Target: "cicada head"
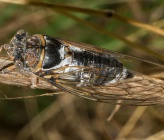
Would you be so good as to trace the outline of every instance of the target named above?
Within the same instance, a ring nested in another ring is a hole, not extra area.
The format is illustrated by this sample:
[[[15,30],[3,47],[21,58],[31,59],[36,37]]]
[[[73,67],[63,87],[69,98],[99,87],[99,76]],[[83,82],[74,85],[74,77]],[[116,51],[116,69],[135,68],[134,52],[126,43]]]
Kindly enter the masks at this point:
[[[20,56],[23,54],[23,50],[25,49],[26,40],[28,36],[28,33],[23,30],[19,30],[14,36],[11,40],[9,44],[5,44],[4,47],[5,50],[6,48],[7,53],[11,58],[12,59],[15,61],[14,59],[19,59],[23,56]]]
[[[8,55],[11,61],[12,60],[15,64],[16,62],[16,65],[21,67],[21,68],[23,67],[24,57],[24,52],[26,44],[26,40],[28,36],[28,33],[23,30],[21,30],[17,31],[17,32],[11,40],[9,44],[6,44],[2,46],[7,52]],[[19,61],[19,66],[18,64]]]
[[[2,46],[7,52],[7,53],[10,58],[14,63],[16,67],[17,68],[19,69],[32,67],[36,65],[37,65],[39,58],[38,59],[39,53],[39,49],[41,45],[41,42],[39,37],[37,36],[29,36],[27,31],[20,29],[22,30],[17,31],[17,32],[11,40],[9,44],[6,44]]]

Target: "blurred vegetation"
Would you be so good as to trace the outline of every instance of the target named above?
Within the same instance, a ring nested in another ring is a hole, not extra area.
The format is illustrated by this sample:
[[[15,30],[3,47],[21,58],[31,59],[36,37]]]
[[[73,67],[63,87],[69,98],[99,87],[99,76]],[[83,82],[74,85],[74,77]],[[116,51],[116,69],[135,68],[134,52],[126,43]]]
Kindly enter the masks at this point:
[[[164,115],[163,106],[145,107],[139,107],[127,106],[121,107],[110,122],[105,121],[113,110],[114,105],[100,103],[94,102],[67,94],[45,97],[29,99],[8,101],[6,100],[0,100],[0,140],[65,140],[69,139],[73,140],[80,139],[98,140],[121,139],[160,139],[164,139]],[[56,12],[51,9],[40,7],[25,5],[17,5],[10,3],[5,3],[1,2],[0,5],[0,44],[8,43],[17,30],[22,28],[27,30],[31,34],[45,34],[75,41],[91,44],[122,53],[135,56],[160,63],[164,64],[162,60],[155,57],[148,53],[128,45],[124,43],[117,38],[110,37],[84,25],[83,23],[75,21],[69,17]],[[111,9],[117,12],[119,15],[163,28],[164,26],[164,0],[114,0],[116,1],[106,0],[97,1],[91,0],[87,2],[83,1],[67,0],[56,0],[55,3],[73,6],[102,10]],[[108,18],[79,13],[71,12],[77,17],[100,26],[104,29],[130,39],[135,42],[143,44],[160,55],[164,55],[163,36],[135,27],[112,18]],[[23,97],[27,93],[32,95],[50,92],[51,91],[35,90],[25,88],[6,85],[0,85],[0,95],[18,94]],[[144,73],[149,74],[150,68],[154,68],[139,62],[133,63],[128,66],[131,68]],[[44,2],[54,3],[55,0],[44,0]],[[5,54],[4,50],[1,55]]]

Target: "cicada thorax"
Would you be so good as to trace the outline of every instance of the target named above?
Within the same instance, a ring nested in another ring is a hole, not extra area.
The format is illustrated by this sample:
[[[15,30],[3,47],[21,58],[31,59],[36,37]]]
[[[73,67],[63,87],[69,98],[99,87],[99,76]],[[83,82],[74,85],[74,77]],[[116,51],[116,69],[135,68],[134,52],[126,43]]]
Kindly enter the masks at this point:
[[[59,41],[50,36],[37,34],[38,35],[34,35],[27,39],[26,50],[25,55],[26,67],[27,67],[31,68],[29,69],[36,73],[40,71],[44,72],[56,69],[69,64],[70,62],[70,61],[68,62],[64,59],[66,58],[65,55],[66,51],[65,50],[65,46]]]
[[[44,40],[43,40],[41,35],[34,35],[32,36],[27,38],[25,47],[24,54],[25,67],[28,68],[29,68],[34,71],[39,71],[37,70],[41,69],[41,67],[40,63],[42,63],[42,55],[44,55],[44,49],[43,49],[45,44]]]
[[[59,45],[56,43],[60,43],[61,42],[56,42],[54,43],[52,39],[50,41],[46,35],[37,34],[32,36],[31,36],[27,38],[26,43],[26,48],[24,54],[25,63],[25,67],[30,69],[32,72],[36,73],[42,70],[49,69],[57,65],[60,60],[59,56],[58,58],[58,53],[57,49]]]

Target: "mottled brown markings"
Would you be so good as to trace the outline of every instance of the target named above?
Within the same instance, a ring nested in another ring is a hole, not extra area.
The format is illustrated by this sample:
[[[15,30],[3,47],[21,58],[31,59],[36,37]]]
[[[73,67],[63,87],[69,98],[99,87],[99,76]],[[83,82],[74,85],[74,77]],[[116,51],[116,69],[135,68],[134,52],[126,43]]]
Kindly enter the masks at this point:
[[[45,52],[44,48],[42,48],[41,53],[38,64],[33,68],[31,68],[31,71],[36,72],[40,71],[42,69],[42,65],[44,58]],[[33,36],[37,36],[40,40],[41,42],[41,46],[44,47],[45,47],[46,43],[45,42],[44,36],[39,34],[37,34]]]

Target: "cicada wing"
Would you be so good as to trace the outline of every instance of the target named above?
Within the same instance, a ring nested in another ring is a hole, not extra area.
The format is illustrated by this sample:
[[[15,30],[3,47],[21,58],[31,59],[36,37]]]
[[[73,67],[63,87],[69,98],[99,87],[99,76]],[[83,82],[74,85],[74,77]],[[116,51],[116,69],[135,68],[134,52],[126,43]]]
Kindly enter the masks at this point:
[[[143,59],[132,56],[119,53],[114,51],[103,49],[99,47],[92,45],[84,43],[71,41],[62,39],[56,38],[57,39],[63,43],[67,46],[74,47],[76,47],[85,51],[93,52],[102,53],[104,55],[110,55],[110,56],[115,58],[117,59],[125,65],[130,66],[130,68],[133,64],[135,65],[142,62],[143,63],[148,65],[145,65],[150,67],[148,68],[152,68],[157,67],[155,68],[162,70],[160,71],[164,71],[164,66],[163,64],[159,64],[154,62],[152,62],[148,60]]]
[[[163,104],[164,98],[164,81],[153,78],[151,78],[147,76],[139,74],[137,74],[133,77],[134,78],[121,80],[115,83],[104,86],[102,86],[98,88],[94,87],[94,89],[96,92],[91,95],[100,101],[105,102],[113,102],[113,100],[120,100],[122,101],[121,104],[128,105],[146,105]]]
[[[62,73],[56,77],[56,75],[54,79],[53,75],[50,79],[46,79],[48,82],[57,87],[60,89],[72,94],[85,98],[95,101],[103,102],[108,103],[126,105],[147,105],[164,104],[164,81],[154,78],[145,75],[140,73],[132,72],[134,76],[132,78],[122,79],[117,79],[117,81],[113,83],[110,83],[106,85],[87,85],[79,86],[82,79],[79,79],[79,81],[76,81],[70,80],[73,74],[73,73],[77,73],[77,71],[74,71],[70,73]],[[119,100],[122,102],[117,102]],[[86,69],[86,71],[88,70],[90,69]]]

